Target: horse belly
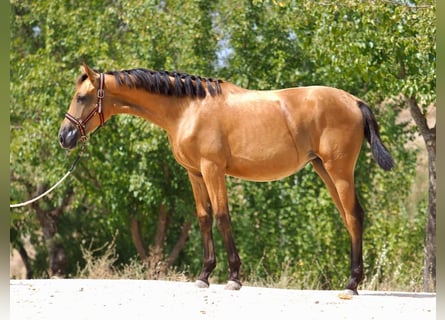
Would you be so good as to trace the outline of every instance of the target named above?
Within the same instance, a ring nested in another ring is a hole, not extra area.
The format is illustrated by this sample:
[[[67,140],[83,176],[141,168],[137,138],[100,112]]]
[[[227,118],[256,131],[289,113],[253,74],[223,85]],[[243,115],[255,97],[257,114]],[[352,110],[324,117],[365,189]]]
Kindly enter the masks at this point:
[[[290,136],[280,140],[271,142],[266,139],[260,140],[256,143],[247,143],[243,148],[235,150],[231,156],[227,166],[226,174],[248,180],[257,181],[267,181],[278,180],[293,174],[302,168],[308,160],[304,159],[302,160],[298,153]]]

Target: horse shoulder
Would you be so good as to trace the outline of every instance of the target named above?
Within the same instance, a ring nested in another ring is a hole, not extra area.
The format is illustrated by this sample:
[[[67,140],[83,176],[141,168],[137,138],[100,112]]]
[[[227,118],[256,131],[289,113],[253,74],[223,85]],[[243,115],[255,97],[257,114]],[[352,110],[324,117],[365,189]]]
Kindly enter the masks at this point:
[[[179,123],[176,131],[170,135],[170,141],[173,153],[178,163],[190,170],[199,171],[202,158],[214,161],[218,161],[222,158],[221,155],[225,149],[223,142],[222,131],[220,128],[220,120],[218,116],[212,113],[211,108],[201,107],[194,109],[191,108],[189,112],[184,113],[183,117]]]

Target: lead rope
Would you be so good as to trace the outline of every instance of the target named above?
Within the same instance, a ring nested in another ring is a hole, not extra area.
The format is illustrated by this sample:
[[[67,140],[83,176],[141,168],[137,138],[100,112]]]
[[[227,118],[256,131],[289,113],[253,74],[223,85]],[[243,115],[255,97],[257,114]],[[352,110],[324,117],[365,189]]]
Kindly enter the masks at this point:
[[[79,153],[70,168],[64,176],[55,184],[49,189],[45,192],[36,197],[25,202],[14,204],[10,204],[10,208],[13,208],[25,206],[30,204],[44,197],[50,193],[51,192],[65,180],[74,170],[82,155],[85,147],[85,142],[84,142]]]

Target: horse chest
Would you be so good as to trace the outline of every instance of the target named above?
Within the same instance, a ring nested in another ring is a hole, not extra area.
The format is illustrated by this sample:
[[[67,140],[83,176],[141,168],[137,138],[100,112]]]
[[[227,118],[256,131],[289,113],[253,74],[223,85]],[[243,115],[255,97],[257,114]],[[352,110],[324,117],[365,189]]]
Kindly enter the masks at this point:
[[[188,170],[200,171],[200,161],[202,157],[203,142],[201,142],[196,135],[180,135],[175,138],[170,138],[171,145],[173,154],[177,162]]]

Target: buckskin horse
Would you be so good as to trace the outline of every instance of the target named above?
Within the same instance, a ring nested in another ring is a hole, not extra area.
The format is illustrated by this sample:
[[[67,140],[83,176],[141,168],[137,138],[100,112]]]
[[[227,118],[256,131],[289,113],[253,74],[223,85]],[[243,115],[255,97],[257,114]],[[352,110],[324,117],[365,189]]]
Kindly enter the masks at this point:
[[[166,130],[175,159],[187,170],[192,187],[203,244],[203,261],[202,270],[196,281],[197,287],[208,287],[210,274],[216,265],[212,232],[213,218],[222,236],[227,253],[229,268],[229,280],[225,289],[238,290],[242,287],[239,274],[241,262],[234,241],[229,213],[225,174],[253,181],[268,181],[281,179],[297,172],[309,162],[326,185],[351,238],[350,278],[344,292],[348,295],[358,294],[357,288],[363,277],[362,241],[364,212],[358,200],[354,184],[354,170],[364,137],[369,142],[373,157],[384,171],[394,167],[393,159],[381,140],[377,123],[371,109],[360,99],[342,90],[330,87],[318,86],[302,87],[265,91],[248,90],[224,81],[190,75],[184,73],[135,69],[100,73],[84,64],[81,68],[82,73],[77,81],[76,90],[59,132],[59,142],[63,148],[74,149],[79,141],[85,141],[88,134],[100,127],[112,116],[118,114],[132,114],[143,118]]]

